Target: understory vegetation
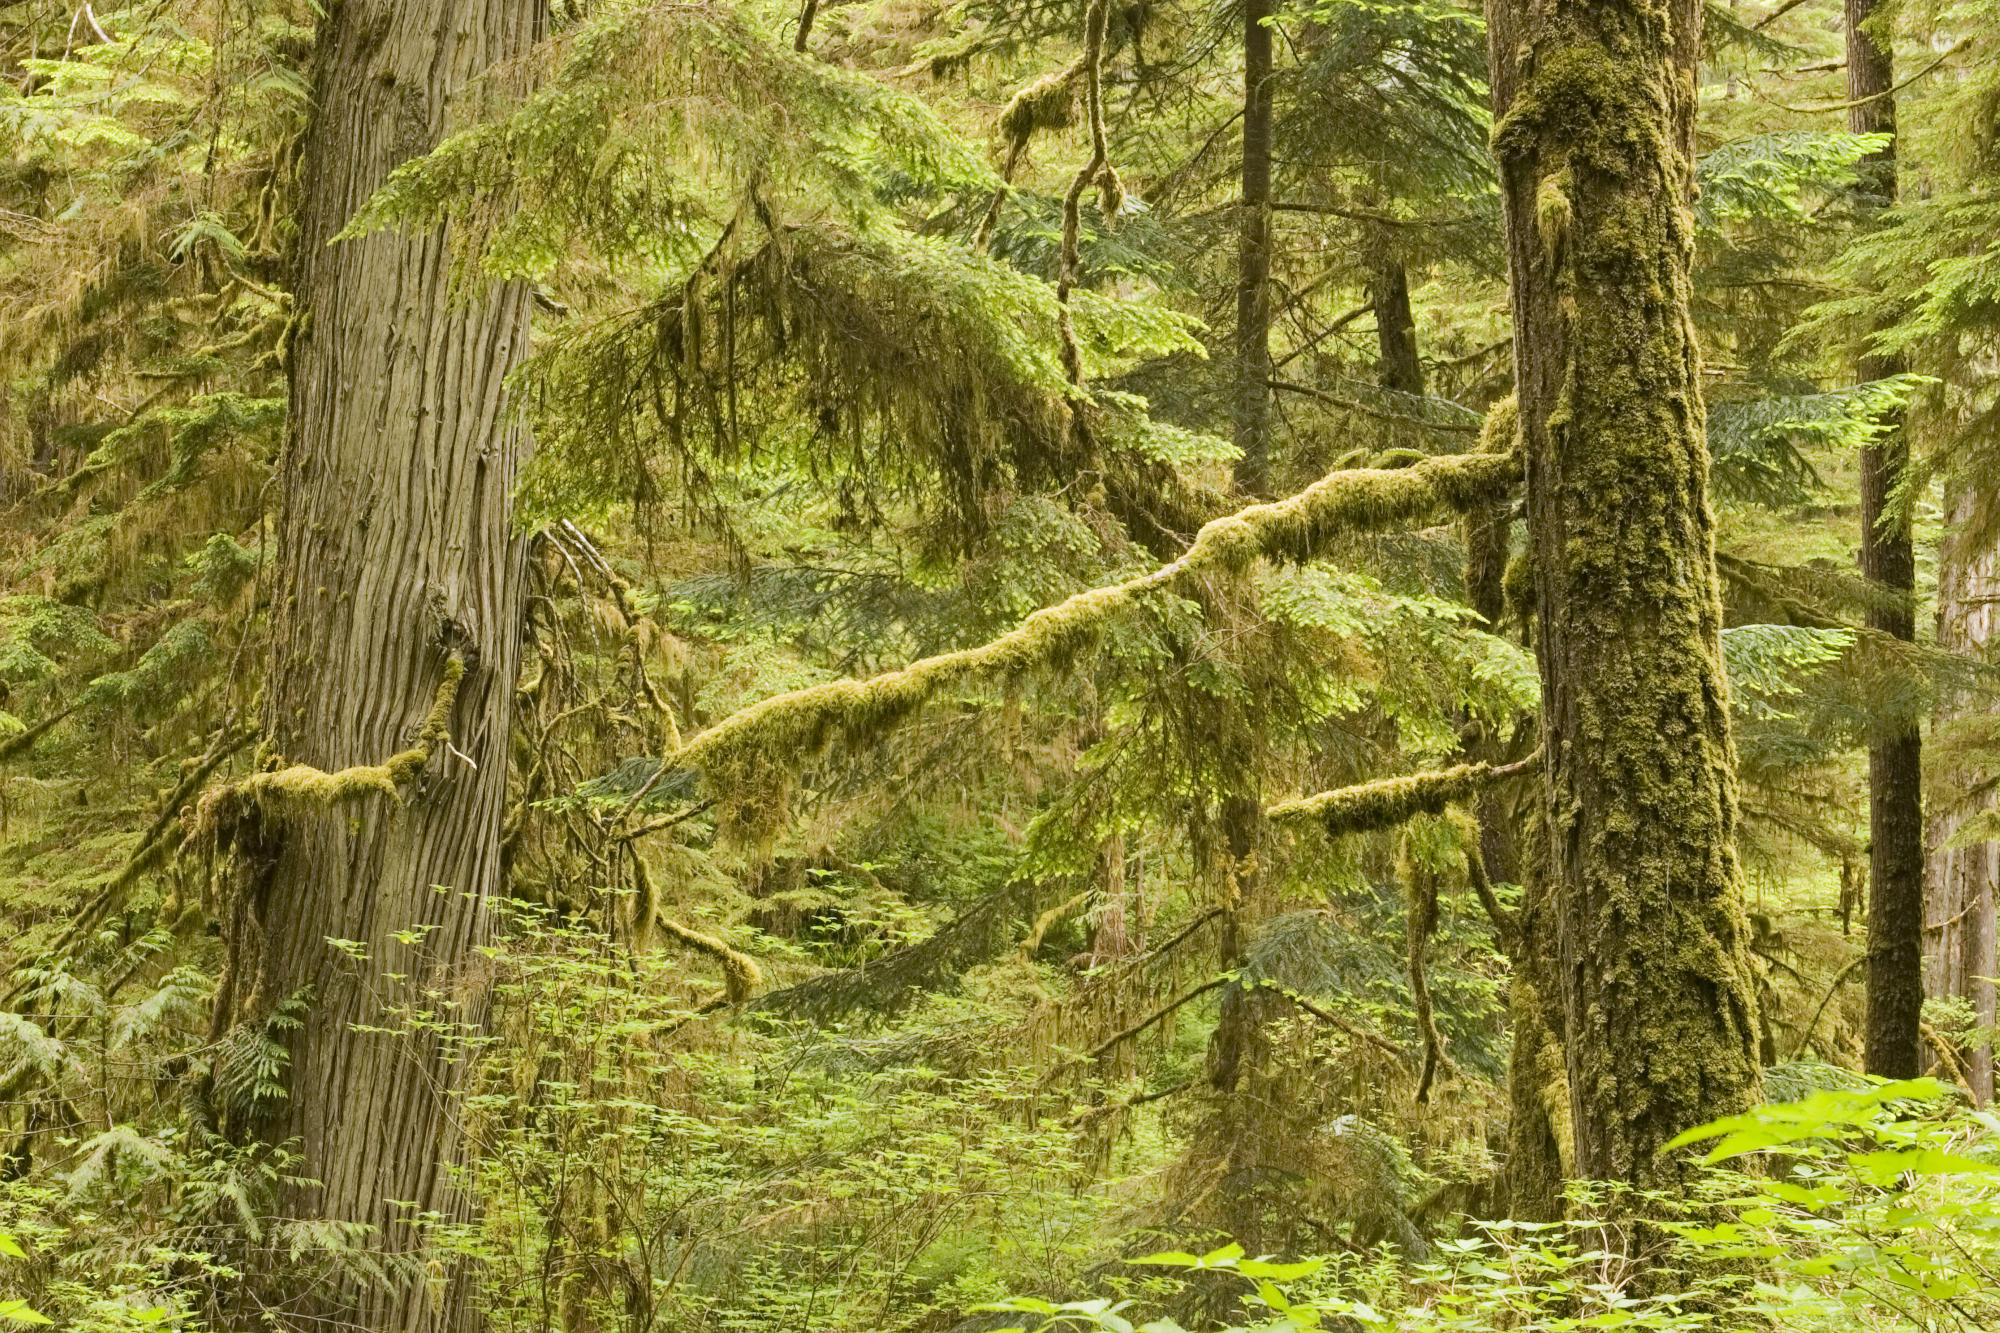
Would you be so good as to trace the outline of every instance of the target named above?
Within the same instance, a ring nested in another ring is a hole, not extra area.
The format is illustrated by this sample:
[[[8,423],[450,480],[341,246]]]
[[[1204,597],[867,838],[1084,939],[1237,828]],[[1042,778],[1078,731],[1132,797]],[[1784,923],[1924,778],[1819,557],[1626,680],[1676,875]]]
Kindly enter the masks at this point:
[[[2000,13],[1972,0],[126,0],[0,0],[0,1063],[0,1327],[400,1333],[988,1333],[1019,1331],[2000,1330],[2000,1125],[1993,1099],[2000,825],[2000,264]]]

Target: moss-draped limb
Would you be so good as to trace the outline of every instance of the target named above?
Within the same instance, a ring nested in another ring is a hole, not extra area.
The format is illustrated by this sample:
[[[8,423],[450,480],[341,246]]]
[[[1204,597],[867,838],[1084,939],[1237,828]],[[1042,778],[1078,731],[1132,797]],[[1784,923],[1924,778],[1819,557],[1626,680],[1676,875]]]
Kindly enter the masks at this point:
[[[1408,468],[1336,470],[1302,492],[1279,501],[1257,504],[1204,525],[1185,554],[1170,563],[1121,583],[1092,589],[1031,614],[1014,629],[981,646],[921,659],[907,667],[865,679],[843,679],[775,696],[740,710],[691,740],[674,756],[674,765],[701,770],[713,793],[740,815],[779,804],[790,772],[821,754],[837,739],[863,745],[885,734],[946,688],[975,680],[1012,680],[1070,663],[1094,642],[1108,619],[1154,593],[1170,591],[1205,573],[1241,570],[1260,558],[1299,564],[1312,558],[1338,534],[1415,522],[1486,501],[1516,482],[1519,466],[1512,455],[1467,454],[1432,458]]]
[[[63,708],[36,724],[0,742],[0,763],[19,754],[27,753],[40,739],[74,712],[77,706],[73,704]]]
[[[628,845],[636,890],[635,916],[635,938],[644,942],[655,929],[683,946],[713,958],[722,970],[725,986],[723,1001],[733,1005],[748,999],[762,982],[762,972],[754,959],[735,949],[719,938],[684,926],[667,917],[660,909],[658,891],[643,857]]]
[[[1266,814],[1274,821],[1297,824],[1318,822],[1334,837],[1394,827],[1420,814],[1439,814],[1492,783],[1530,772],[1541,762],[1538,753],[1516,763],[1497,767],[1483,762],[1458,765],[1448,768],[1391,777],[1281,802],[1270,807]]]
[[[376,765],[360,765],[329,771],[301,763],[252,775],[206,792],[190,814],[189,831],[197,840],[219,846],[230,845],[248,820],[264,820],[285,803],[301,803],[333,808],[375,793],[399,800],[402,792],[422,771],[439,745],[449,746],[449,722],[466,669],[465,659],[455,653],[448,658],[433,701],[413,745]]]
[[[1425,1104],[1439,1070],[1450,1065],[1438,1027],[1427,976],[1427,949],[1438,920],[1438,877],[1426,867],[1419,865],[1409,856],[1406,838],[1399,873],[1407,888],[1406,927],[1406,965],[1417,1026],[1422,1039],[1423,1062],[1415,1100]]]

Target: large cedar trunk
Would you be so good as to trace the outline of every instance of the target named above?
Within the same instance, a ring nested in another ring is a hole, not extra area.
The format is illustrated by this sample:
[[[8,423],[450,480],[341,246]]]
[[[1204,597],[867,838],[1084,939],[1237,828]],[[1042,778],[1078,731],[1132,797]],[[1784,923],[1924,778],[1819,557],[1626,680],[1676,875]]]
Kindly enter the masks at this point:
[[[289,1096],[255,1128],[271,1141],[298,1140],[317,1186],[293,1202],[304,1215],[373,1227],[373,1244],[404,1251],[416,1241],[409,1210],[456,1213],[446,1171],[455,1149],[447,1098],[456,1078],[451,1053],[436,1037],[383,1033],[406,1008],[477,1028],[488,1000],[476,950],[488,936],[488,899],[498,886],[509,716],[520,634],[522,550],[509,525],[509,496],[528,441],[507,416],[502,381],[529,346],[527,292],[515,284],[462,295],[451,290],[444,232],[331,240],[397,165],[434,147],[477,75],[526,52],[540,29],[541,0],[340,0],[322,23],[305,165],[271,673],[263,695],[268,744],[286,762],[330,770],[378,763],[411,745],[454,662],[463,667],[448,735],[398,802],[377,794],[335,809],[292,809],[252,858],[218,1022],[261,1022],[278,1002],[306,1000],[304,1026],[292,1035]],[[464,1281],[386,1289],[355,1284],[319,1312],[346,1327],[416,1333],[468,1323]]]
[[[1979,840],[1957,848],[1948,845],[1967,819],[1997,808],[1991,790],[1941,805],[1932,821],[1925,910],[1929,994],[1968,1000],[1980,1027],[1990,1031],[1996,1023],[1996,975],[2000,975],[2000,950],[1996,949],[1996,884],[2000,884],[2000,843]],[[1958,539],[1946,539],[1939,559],[1938,641],[1940,648],[1982,661],[2000,633],[2000,552],[1992,548],[1968,549]],[[1994,1064],[1991,1046],[1981,1044],[1966,1052],[1967,1076],[1980,1102],[1990,1102],[1994,1089]],[[1978,503],[1976,495],[1960,492],[1946,512],[1949,528],[1966,525]],[[1992,705],[1976,696],[1944,700],[1941,719],[1991,709]],[[1975,773],[1947,774],[1940,789],[1952,796],[1978,787]]]
[[[1921,787],[1921,732],[1915,716],[1885,719],[1869,744],[1870,856],[1865,1067],[1871,1073],[1894,1078],[1916,1077],[1923,1061],[1920,1031],[1923,992],[1922,932],[1925,858]],[[1914,639],[1914,552],[1908,520],[1889,503],[1907,462],[1907,442],[1898,419],[1881,439],[1860,451],[1860,561],[1863,573],[1884,596],[1864,613],[1867,627],[1908,642]],[[1892,135],[1886,146],[1863,161],[1860,196],[1865,209],[1894,204],[1897,188],[1892,54],[1869,31],[1877,0],[1847,0],[1845,9],[1850,128],[1855,132]],[[1856,371],[1864,382],[1896,374],[1903,366],[1891,360],[1873,356],[1860,358]]]
[[[1662,1146],[1680,1130],[1749,1105],[1757,1091],[1756,1033],[1734,833],[1736,796],[1727,696],[1719,654],[1720,612],[1697,349],[1689,311],[1690,205],[1700,0],[1488,0],[1490,43],[1514,307],[1515,357],[1544,706],[1547,895],[1530,943],[1554,989],[1573,1128],[1573,1171],[1584,1177],[1671,1188],[1682,1168]]]

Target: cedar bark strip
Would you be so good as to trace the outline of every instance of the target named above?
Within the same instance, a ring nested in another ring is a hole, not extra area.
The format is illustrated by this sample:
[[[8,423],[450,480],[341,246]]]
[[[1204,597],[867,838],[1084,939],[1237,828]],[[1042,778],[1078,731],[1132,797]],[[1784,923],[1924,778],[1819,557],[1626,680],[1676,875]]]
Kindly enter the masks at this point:
[[[1547,902],[1526,921],[1555,992],[1574,1141],[1570,1170],[1583,1177],[1671,1188],[1682,1180],[1682,1159],[1661,1149],[1676,1132],[1751,1104],[1758,1088],[1755,1021],[1734,832],[1737,802],[1727,697],[1719,650],[1721,616],[1696,341],[1689,312],[1690,208],[1700,0],[1488,0],[1489,32],[1512,290],[1517,382],[1544,707]]]
[[[1916,1077],[1925,1061],[1920,1029],[1923,998],[1924,827],[1921,790],[1921,730],[1916,716],[1886,718],[1871,738],[1868,754],[1870,812],[1869,951],[1864,1063],[1868,1072],[1892,1078]],[[1907,440],[1898,413],[1881,437],[1860,451],[1861,571],[1885,596],[1865,611],[1866,626],[1905,641],[1914,641],[1914,551],[1908,516],[1890,502],[1909,460]],[[1860,198],[1865,208],[1893,205],[1897,191],[1893,53],[1876,40],[1871,21],[1878,0],[1846,0],[1845,15],[1850,129],[1857,133],[1886,133],[1890,142],[1861,163]],[[1866,382],[1899,373],[1904,367],[1890,357],[1862,356],[1856,365],[1859,378]]]
[[[379,1245],[405,1252],[417,1243],[408,1208],[459,1215],[446,1174],[456,1148],[445,1100],[456,1079],[452,1053],[434,1037],[358,1032],[406,1005],[477,1028],[488,997],[474,950],[488,937],[487,896],[498,889],[509,714],[521,623],[522,546],[509,529],[509,496],[529,441],[507,418],[502,380],[529,347],[528,291],[518,284],[452,293],[445,231],[331,240],[395,167],[437,144],[477,75],[524,54],[542,29],[541,0],[342,0],[323,20],[316,59],[314,115],[306,138],[289,421],[265,727],[269,745],[286,763],[336,773],[408,751],[448,674],[463,669],[445,728],[457,753],[428,754],[399,803],[379,794],[339,805],[289,801],[252,848],[229,930],[230,982],[218,997],[218,1025],[260,1021],[289,996],[311,995],[305,1026],[291,1037],[290,1095],[252,1129],[270,1142],[298,1138],[316,1187],[294,1203],[306,1215],[373,1226]],[[320,1314],[351,1328],[418,1333],[464,1326],[472,1318],[462,1274],[437,1297],[423,1280],[395,1290],[361,1285],[331,1296]],[[359,961],[328,944],[333,938],[360,942]]]

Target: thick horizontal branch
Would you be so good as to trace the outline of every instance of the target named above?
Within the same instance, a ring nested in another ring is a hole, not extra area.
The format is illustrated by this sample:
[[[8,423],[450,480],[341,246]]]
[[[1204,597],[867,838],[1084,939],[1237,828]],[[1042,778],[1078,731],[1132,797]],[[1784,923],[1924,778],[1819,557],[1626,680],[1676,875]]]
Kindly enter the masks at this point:
[[[979,647],[938,655],[872,678],[834,681],[770,698],[739,711],[688,742],[671,763],[701,771],[719,800],[740,806],[774,798],[773,782],[825,751],[838,738],[861,744],[880,737],[941,691],[973,680],[1011,680],[1070,664],[1094,642],[1109,618],[1152,594],[1183,587],[1205,572],[1243,569],[1259,558],[1301,564],[1325,549],[1337,534],[1412,524],[1493,499],[1518,479],[1518,462],[1510,455],[1470,454],[1430,458],[1403,469],[1342,469],[1284,500],[1252,506],[1204,525],[1185,554],[1166,565],[1118,584],[1093,589],[1031,614],[1018,627]]]
[[[447,662],[430,709],[413,745],[376,765],[361,765],[330,771],[302,764],[255,774],[208,791],[188,816],[188,831],[200,845],[224,847],[234,843],[238,831],[289,802],[331,809],[374,793],[400,800],[401,792],[424,770],[437,746],[449,746],[449,723],[467,664],[455,653]]]
[[[1462,801],[1491,783],[1532,771],[1541,761],[1538,753],[1515,763],[1497,767],[1482,762],[1387,778],[1274,804],[1266,813],[1272,821],[1292,823],[1319,822],[1330,835],[1346,835],[1392,827],[1421,814],[1439,814],[1454,803]]]

